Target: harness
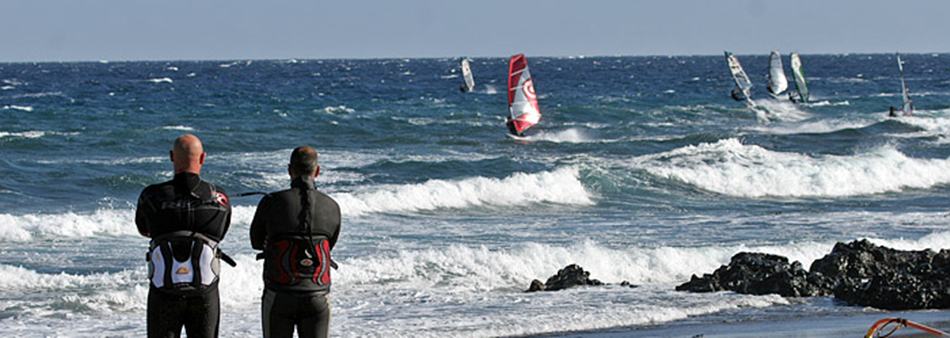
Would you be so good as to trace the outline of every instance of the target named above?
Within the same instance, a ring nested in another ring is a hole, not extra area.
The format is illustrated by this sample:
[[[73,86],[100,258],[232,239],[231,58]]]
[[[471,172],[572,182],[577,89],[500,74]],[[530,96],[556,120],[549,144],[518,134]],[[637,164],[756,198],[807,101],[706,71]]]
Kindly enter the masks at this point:
[[[263,278],[267,288],[277,291],[309,293],[318,292],[322,293],[329,292],[331,283],[331,267],[336,268],[336,264],[331,260],[330,243],[329,238],[324,235],[313,235],[312,230],[312,217],[301,217],[298,232],[278,235],[268,236],[264,252],[257,255],[257,259],[265,259]],[[301,208],[311,208],[308,196],[309,191],[303,191],[301,195]]]
[[[149,251],[146,256],[148,266],[150,283],[156,288],[166,292],[184,295],[198,293],[206,290],[218,282],[220,271],[220,260],[232,266],[237,266],[233,259],[219,249],[218,242],[203,234],[192,230],[179,230],[154,237],[150,242]],[[188,220],[194,220],[194,210],[210,208],[221,208],[216,189],[210,184],[211,195],[210,199],[196,200],[179,199],[163,202],[160,208],[168,210],[174,210],[185,214]]]

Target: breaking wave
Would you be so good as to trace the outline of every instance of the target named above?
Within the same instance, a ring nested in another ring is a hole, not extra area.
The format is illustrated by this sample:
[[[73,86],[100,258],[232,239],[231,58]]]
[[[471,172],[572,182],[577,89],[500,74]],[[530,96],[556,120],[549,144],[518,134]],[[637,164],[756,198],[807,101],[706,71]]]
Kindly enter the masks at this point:
[[[531,174],[518,173],[502,179],[479,177],[457,180],[431,180],[423,183],[391,186],[360,192],[334,194],[334,198],[338,201],[344,215],[355,216],[367,213],[421,211],[441,209],[455,209],[468,207],[525,205],[533,203],[550,203],[588,205],[593,204],[592,196],[584,187],[579,179],[579,171],[574,168],[561,168],[556,170]]]
[[[848,156],[828,155],[813,156],[802,154],[771,151],[756,145],[744,145],[738,139],[732,138],[712,143],[705,143],[676,149],[668,152],[638,157],[634,162],[652,174],[664,178],[678,180],[714,192],[732,196],[747,197],[775,196],[780,197],[835,197],[861,195],[900,191],[907,188],[928,188],[941,184],[950,183],[950,159],[921,159],[908,157],[891,146],[880,147],[867,152]]]

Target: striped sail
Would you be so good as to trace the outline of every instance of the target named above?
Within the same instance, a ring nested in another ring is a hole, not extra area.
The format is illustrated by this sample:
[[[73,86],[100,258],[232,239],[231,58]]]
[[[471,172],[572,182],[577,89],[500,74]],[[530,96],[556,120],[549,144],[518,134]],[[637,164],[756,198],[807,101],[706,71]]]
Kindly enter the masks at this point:
[[[736,85],[736,87],[742,94],[746,100],[751,100],[751,93],[752,83],[748,76],[744,71],[739,61],[735,55],[727,51],[725,54],[730,71]]]
[[[531,76],[528,69],[527,60],[523,54],[518,54],[511,57],[509,64],[508,83],[508,98],[510,118],[513,122],[515,130],[519,133],[521,133],[535,125],[540,121],[541,115]]]
[[[796,88],[800,101],[800,102],[807,103],[809,98],[809,93],[806,82],[802,67],[802,63],[799,55],[797,52],[793,52],[790,57],[791,68],[795,82]]]
[[[784,92],[788,88],[788,84],[780,54],[776,51],[772,51],[770,55],[770,65],[768,78],[769,82],[767,88],[770,94],[774,97],[776,97]]]
[[[913,111],[913,105],[912,101],[909,96],[909,92],[904,78],[903,63],[901,60],[899,53],[897,56],[897,60],[899,68],[902,92],[902,111],[905,116],[911,115]]]
[[[470,60],[467,58],[463,58],[460,62],[460,66],[462,74],[464,80],[463,87],[463,92],[470,92],[474,90],[475,84],[472,72],[470,66]]]

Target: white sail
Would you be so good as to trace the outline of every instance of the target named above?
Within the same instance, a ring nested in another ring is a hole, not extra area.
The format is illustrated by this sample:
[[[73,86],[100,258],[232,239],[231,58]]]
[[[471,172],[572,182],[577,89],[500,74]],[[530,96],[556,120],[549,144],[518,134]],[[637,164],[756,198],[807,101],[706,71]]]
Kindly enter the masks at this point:
[[[751,102],[751,93],[752,83],[748,76],[744,71],[736,56],[729,52],[725,52],[725,54],[730,71],[736,85],[736,90],[744,96],[742,98],[732,95],[738,99],[744,99]]]
[[[905,78],[904,80],[903,63],[898,53],[897,60],[899,68],[902,92],[902,111],[905,116],[912,114],[913,110],[913,105],[912,101],[909,96],[909,91],[906,85]]]
[[[464,57],[460,62],[460,66],[462,74],[464,81],[462,89],[465,92],[470,92],[475,89],[475,84],[472,72],[470,66],[470,60]]]
[[[774,97],[776,97],[784,92],[788,88],[788,84],[780,54],[776,51],[772,51],[770,55],[770,65],[768,79],[769,79],[768,88],[769,93]]]
[[[800,102],[806,103],[808,102],[809,94],[806,81],[804,76],[802,63],[799,55],[796,51],[790,54],[790,64],[792,71],[793,77],[795,81],[796,89]]]

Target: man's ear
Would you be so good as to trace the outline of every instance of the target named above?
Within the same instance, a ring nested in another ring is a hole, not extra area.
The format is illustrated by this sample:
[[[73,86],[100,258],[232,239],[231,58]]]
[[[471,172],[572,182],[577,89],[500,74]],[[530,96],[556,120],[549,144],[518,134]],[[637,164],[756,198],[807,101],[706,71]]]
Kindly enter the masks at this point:
[[[293,169],[292,171],[292,167],[289,163],[287,167],[287,172],[290,177],[293,178],[294,176]]]
[[[320,172],[320,167],[321,166],[317,165],[314,171],[313,176],[315,178],[319,176]]]
[[[204,152],[202,152],[199,158],[199,164],[202,165],[204,164],[206,156],[206,153]]]
[[[171,162],[174,162],[174,153],[171,149],[169,152],[169,158]]]

